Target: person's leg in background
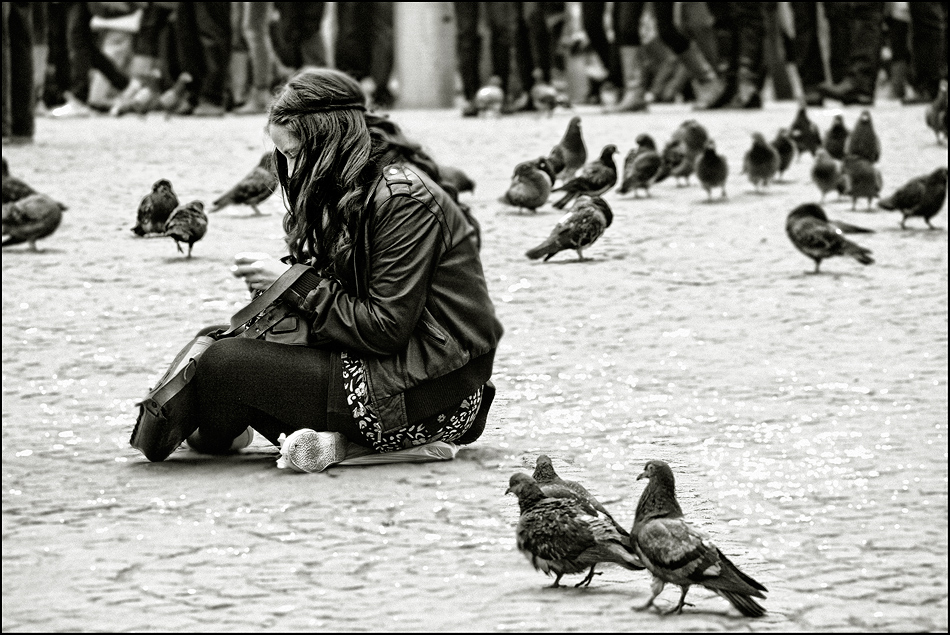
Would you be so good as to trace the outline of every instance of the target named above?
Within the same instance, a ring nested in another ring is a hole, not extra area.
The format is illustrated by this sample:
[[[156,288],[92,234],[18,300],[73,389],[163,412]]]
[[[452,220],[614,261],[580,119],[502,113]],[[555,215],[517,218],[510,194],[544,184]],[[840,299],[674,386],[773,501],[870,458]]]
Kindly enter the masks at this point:
[[[230,44],[230,53],[226,83],[226,101],[231,107],[226,109],[233,110],[245,104],[251,91],[251,79],[249,47],[245,38],[243,28],[246,2],[233,1],[229,3],[231,8],[230,31],[231,35]]]
[[[394,7],[393,2],[368,2],[370,11],[370,27],[371,41],[369,67],[369,76],[373,79],[375,86],[371,99],[374,106],[381,108],[389,108],[395,101],[395,97],[389,89],[389,85],[394,65]]]
[[[623,80],[623,95],[618,103],[606,110],[610,112],[630,112],[645,111],[647,107],[645,91],[643,60],[641,54],[640,22],[645,2],[615,2],[614,7],[614,32]]]
[[[518,23],[516,45],[516,52],[519,77],[524,91],[524,97],[519,100],[516,110],[535,110],[536,107],[531,98],[531,90],[537,79],[547,84],[551,83],[551,64],[552,60],[551,39],[541,2],[517,2]]]
[[[501,81],[501,87],[505,97],[505,103],[502,108],[504,112],[510,110],[512,98],[510,94],[511,60],[516,36],[517,22],[517,8],[515,2],[484,2],[490,35],[490,56],[492,63],[492,75],[498,77]]]
[[[840,82],[822,87],[824,95],[839,100],[845,104],[873,105],[878,71],[880,66],[881,49],[883,41],[883,32],[884,2],[850,2],[851,13],[849,46],[847,57],[845,76]]]
[[[240,27],[248,49],[251,75],[247,97],[244,104],[236,110],[236,114],[260,114],[265,113],[271,98],[271,71],[272,65],[271,52],[267,42],[269,35],[269,19],[272,2],[243,2],[242,22]]]
[[[607,78],[603,81],[620,90],[624,82],[615,46],[608,37],[604,23],[606,6],[606,2],[580,2],[583,28],[591,47],[596,54],[607,73]],[[601,103],[600,93],[601,85],[592,81],[588,97],[588,102],[597,104]]]
[[[42,116],[48,114],[42,99],[49,56],[49,36],[48,19],[49,3],[41,2],[30,2],[31,21],[33,34],[33,80],[35,105],[34,110],[36,114]]]
[[[480,69],[481,37],[478,31],[479,15],[479,2],[453,2],[456,25],[456,48],[458,72],[461,78],[463,95],[465,102],[462,111],[462,116],[467,117],[477,116],[478,110],[474,103],[475,96],[480,86]]]
[[[824,70],[818,36],[818,2],[794,2],[790,3],[794,18],[795,34],[793,50],[793,58],[801,81],[806,105],[811,106],[822,106],[823,99],[819,87],[824,81]]]
[[[661,3],[653,3],[653,9],[656,20],[658,36],[680,60],[690,76],[695,97],[695,109],[707,109],[718,100],[724,90],[724,85],[710,62],[703,53],[699,45],[686,37],[676,23],[674,12],[674,3]],[[688,17],[694,22],[705,22],[706,31],[712,29],[712,17],[706,9],[702,15],[681,16],[680,23]],[[705,3],[683,3],[683,11],[690,10],[697,14],[699,9],[705,9]],[[701,25],[697,30],[704,30]]]
[[[909,2],[912,47],[913,85],[917,97],[908,103],[930,102],[936,97],[941,79],[947,77],[946,42],[947,37],[946,12],[946,2]]]
[[[891,53],[889,62],[888,75],[890,86],[890,96],[894,98],[904,100],[911,71],[910,34],[910,20],[909,3],[887,3],[888,8],[885,13],[884,21],[886,26],[886,41]]]
[[[226,91],[227,77],[231,53],[231,2],[195,2],[195,22],[199,38],[205,73],[200,83],[198,103],[192,114],[196,116],[219,116],[224,114],[226,105]]]
[[[33,70],[33,43],[32,20],[29,2],[2,2],[2,142],[14,144],[32,142],[35,129],[34,111],[35,97]]]
[[[738,45],[737,92],[730,106],[745,109],[762,108],[762,102],[760,93],[764,80],[764,48],[765,26],[763,3],[755,2],[729,2],[738,31]]]
[[[337,69],[350,75],[359,82],[370,75],[370,46],[367,46],[367,36],[371,28],[370,14],[371,10],[366,3],[358,2],[337,2],[337,37],[334,49],[335,55],[335,65]]]
[[[716,71],[723,83],[723,90],[718,99],[708,105],[709,109],[724,108],[731,103],[737,93],[738,87],[738,72],[739,36],[735,17],[733,13],[733,3],[723,2],[707,2],[707,6],[713,18],[713,31],[715,35],[718,58],[716,65]]]
[[[305,2],[300,4],[300,12],[298,17],[302,30],[302,34],[299,42],[300,58],[303,66],[327,67],[326,47],[323,39],[322,26],[326,2]]]

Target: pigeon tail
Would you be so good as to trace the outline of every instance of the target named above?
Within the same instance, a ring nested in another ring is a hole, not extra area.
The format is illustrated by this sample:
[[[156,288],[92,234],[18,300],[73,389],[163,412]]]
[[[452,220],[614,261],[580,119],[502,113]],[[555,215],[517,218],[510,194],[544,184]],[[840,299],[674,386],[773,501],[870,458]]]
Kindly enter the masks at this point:
[[[872,250],[860,246],[850,241],[844,241],[843,249],[843,253],[854,258],[860,263],[864,265],[869,265],[875,262],[871,256]]]
[[[757,618],[764,616],[767,611],[750,596],[734,592],[715,589],[715,592],[728,601],[741,613],[747,617]]]
[[[891,211],[895,211],[897,208],[893,199],[893,195],[885,198],[878,200],[878,207],[885,210]]]
[[[561,246],[557,240],[550,237],[538,246],[527,251],[525,255],[530,259],[535,260],[542,257],[546,261],[561,250]]]

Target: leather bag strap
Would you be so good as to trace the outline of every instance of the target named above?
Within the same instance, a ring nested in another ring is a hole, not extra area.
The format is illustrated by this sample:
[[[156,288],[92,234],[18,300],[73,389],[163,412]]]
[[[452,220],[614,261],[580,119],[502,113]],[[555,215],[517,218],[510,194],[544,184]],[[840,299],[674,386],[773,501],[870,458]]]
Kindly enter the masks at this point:
[[[229,337],[239,331],[252,319],[276,301],[305,274],[314,270],[306,264],[295,264],[283,274],[265,291],[246,306],[232,316],[230,320],[230,328],[220,337]]]

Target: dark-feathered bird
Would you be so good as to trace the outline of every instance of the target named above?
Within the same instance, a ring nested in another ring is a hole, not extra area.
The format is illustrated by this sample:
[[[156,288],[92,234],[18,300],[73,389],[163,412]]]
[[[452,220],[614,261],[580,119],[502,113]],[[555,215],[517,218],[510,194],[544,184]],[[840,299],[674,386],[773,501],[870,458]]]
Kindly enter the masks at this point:
[[[902,213],[901,229],[905,228],[906,220],[911,217],[922,217],[931,229],[935,229],[930,220],[942,209],[947,193],[948,168],[944,167],[939,167],[929,174],[916,177],[910,180],[889,196],[878,201],[879,207],[886,210],[896,210]]]
[[[678,603],[669,613],[681,612],[689,589],[694,584],[711,590],[727,600],[746,617],[759,617],[765,614],[765,609],[752,598],[764,598],[767,588],[739,570],[712,542],[709,537],[686,522],[676,497],[674,476],[668,464],[662,461],[648,461],[638,480],[648,477],[649,481],[640,498],[631,535],[635,551],[643,564],[654,575],[651,587],[652,596],[640,610],[649,608],[668,582],[681,587],[681,595]]]
[[[815,261],[815,274],[819,273],[820,264],[823,259],[835,256],[850,256],[866,266],[874,263],[870,250],[860,246],[844,237],[842,230],[829,221],[823,209],[815,204],[804,204],[795,208],[787,215],[786,232],[793,245],[800,251]]]
[[[881,143],[874,129],[869,110],[863,110],[854,128],[848,136],[845,146],[845,156],[855,155],[875,164],[880,159],[881,151]]]
[[[62,212],[68,208],[63,204],[42,193],[34,193],[20,199],[2,204],[2,246],[5,247],[25,242],[29,243],[30,249],[35,252],[39,251],[35,242],[52,234],[60,225],[62,218]]]
[[[543,453],[537,457],[533,477],[547,497],[570,497],[575,498],[583,505],[588,505],[613,523],[618,532],[624,536],[629,536],[629,532],[617,523],[613,517],[596,498],[581,484],[575,481],[562,479],[557,473],[550,458]]]
[[[576,500],[559,497],[547,497],[532,477],[521,472],[511,476],[506,494],[512,493],[518,496],[520,515],[516,530],[517,549],[524,555],[536,570],[542,571],[547,575],[557,575],[552,587],[558,587],[562,575],[581,573],[603,562],[612,562],[630,570],[638,570],[643,567],[623,537],[606,518],[587,512]],[[589,572],[586,581],[592,576]]]
[[[821,147],[822,143],[820,131],[817,125],[808,116],[806,108],[801,106],[790,128],[790,135],[797,148],[799,155],[805,152],[815,155],[817,149]]]
[[[698,179],[707,192],[708,200],[712,200],[712,189],[719,186],[722,191],[721,197],[726,199],[726,182],[728,175],[728,164],[725,156],[717,153],[714,140],[709,139],[703,152],[695,160],[695,171]]]
[[[743,171],[758,192],[761,185],[767,186],[777,173],[780,163],[779,153],[772,145],[767,142],[761,133],[757,132],[752,135],[753,142],[751,148],[744,154]]]
[[[546,158],[542,157],[534,160],[522,162],[516,166],[508,189],[502,197],[502,202],[522,208],[526,208],[534,211],[546,202],[550,194],[553,180],[552,171]]]
[[[603,149],[598,159],[584,165],[578,173],[552,192],[564,192],[563,196],[552,205],[556,208],[561,209],[580,195],[598,196],[604,193],[616,184],[618,179],[617,169],[612,156],[618,151],[614,144],[608,144]]]
[[[526,256],[532,260],[543,256],[546,261],[560,251],[567,249],[575,249],[580,260],[584,260],[583,250],[594,243],[612,223],[613,214],[608,204],[602,198],[581,195],[572,207],[557,223],[548,238],[536,247],[527,251]]]
[[[186,204],[178,206],[172,213],[165,224],[164,233],[175,240],[178,251],[184,253],[179,243],[184,242],[188,244],[187,258],[191,258],[193,244],[198,241],[205,235],[208,225],[208,219],[203,209],[203,203],[197,200]]]
[[[668,176],[673,176],[677,186],[689,184],[689,176],[693,173],[694,167],[694,160],[690,160],[690,155],[687,151],[683,140],[673,139],[668,141],[663,150],[661,155],[663,160],[663,167],[655,182],[659,182],[663,180]],[[680,179],[684,179],[684,183],[680,184]]]
[[[796,156],[797,148],[787,128],[780,128],[771,143],[778,153],[780,160],[778,169],[779,179],[781,180],[785,171],[790,165]]]
[[[691,162],[704,150],[706,142],[710,137],[708,132],[705,127],[692,118],[681,123],[671,136],[671,140],[675,140],[682,141],[686,152]]]
[[[549,117],[553,115],[553,111],[559,104],[559,98],[557,89],[551,83],[544,80],[543,72],[540,68],[536,68],[532,73],[534,82],[530,90],[531,103],[540,111],[546,113]]]
[[[824,142],[824,147],[828,152],[831,157],[837,160],[843,160],[845,153],[845,145],[850,133],[844,122],[843,114],[836,114],[833,118],[832,123],[825,135]]]
[[[587,150],[582,136],[581,121],[579,116],[574,116],[570,120],[562,138],[549,152],[548,160],[555,172],[556,180],[566,181],[574,176],[578,169],[585,165],[587,158]]]
[[[828,192],[836,189],[841,178],[841,173],[838,161],[832,158],[826,149],[820,147],[816,153],[814,162],[811,171],[811,179],[819,189],[822,195],[821,201],[824,202],[825,197]]]
[[[845,195],[852,197],[852,209],[856,209],[856,202],[858,198],[868,198],[868,209],[870,209],[874,198],[879,196],[883,184],[881,172],[870,161],[855,155],[846,155],[842,165]]]
[[[654,140],[647,134],[639,134],[636,139],[637,147],[630,150],[624,162],[623,175],[618,192],[622,194],[632,190],[636,198],[639,189],[644,189],[649,197],[649,188],[660,173],[663,166],[663,161],[657,151]]]
[[[265,152],[261,157],[259,163],[230,190],[214,201],[210,212],[215,212],[229,205],[249,205],[257,215],[261,213],[257,205],[267,199],[276,189],[278,185],[278,181],[272,152]]]
[[[458,194],[465,192],[474,192],[476,184],[464,171],[457,167],[446,165],[438,165],[440,183],[446,183],[452,186]]]
[[[153,184],[152,189],[141,201],[137,211],[137,221],[132,230],[137,236],[144,236],[148,234],[163,234],[165,224],[169,216],[180,203],[172,187],[171,182],[165,179],[160,179]]]
[[[945,79],[940,82],[938,94],[925,111],[925,120],[928,126],[934,131],[938,144],[942,139],[946,140],[948,136],[947,121],[948,97],[948,91],[947,80]]]
[[[7,203],[19,200],[37,192],[36,190],[19,178],[10,174],[8,163],[5,157],[0,157],[2,160],[2,176],[0,176],[0,190],[2,190],[2,203]]]

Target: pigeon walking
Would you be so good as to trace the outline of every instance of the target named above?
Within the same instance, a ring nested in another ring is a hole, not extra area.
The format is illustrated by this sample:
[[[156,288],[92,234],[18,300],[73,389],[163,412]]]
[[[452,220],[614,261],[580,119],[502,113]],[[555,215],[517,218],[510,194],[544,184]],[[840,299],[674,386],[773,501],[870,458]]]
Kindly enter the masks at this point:
[[[208,219],[203,209],[203,203],[196,200],[178,207],[172,212],[165,225],[164,231],[165,235],[174,239],[179,253],[183,253],[180,243],[184,242],[188,244],[187,258],[191,258],[193,244],[201,239],[206,233],[208,225]]]
[[[663,167],[655,182],[659,182],[663,180],[668,176],[673,176],[677,186],[689,184],[689,178],[694,169],[694,160],[690,160],[690,155],[683,141],[678,139],[672,139],[665,145],[661,155],[663,162]],[[681,185],[680,180],[684,181]]]
[[[261,157],[259,163],[233,187],[227,192],[214,201],[210,212],[216,212],[229,205],[246,205],[251,207],[257,215],[261,214],[258,205],[265,200],[277,189],[278,183],[273,152],[265,152]]]
[[[780,159],[778,169],[779,181],[783,178],[784,173],[791,164],[795,157],[797,152],[796,146],[790,135],[789,131],[784,128],[780,128],[771,143],[778,153]]]
[[[557,223],[548,238],[536,247],[527,251],[526,256],[531,259],[544,258],[545,262],[559,252],[566,249],[575,249],[579,260],[584,261],[583,250],[592,245],[612,222],[613,214],[608,204],[602,198],[582,195],[573,206]]]
[[[521,209],[528,209],[534,212],[547,201],[550,194],[553,180],[552,171],[546,158],[542,157],[535,160],[523,162],[517,165],[514,171],[511,183],[502,198],[502,202],[515,206]]]
[[[831,222],[821,207],[814,204],[803,204],[792,210],[787,217],[786,232],[793,245],[804,254],[815,261],[814,273],[819,273],[821,260],[835,256],[850,256],[865,266],[874,263],[870,250],[860,246],[846,238],[842,229]]]
[[[868,110],[863,110],[854,128],[849,135],[845,144],[845,156],[854,155],[875,164],[881,157],[881,142],[873,126],[871,115]]]
[[[0,190],[2,190],[2,203],[8,203],[16,201],[36,193],[35,189],[19,178],[10,174],[8,163],[5,157],[0,157],[2,160],[2,176],[0,176]]]
[[[676,141],[681,141],[691,164],[699,154],[704,150],[706,142],[710,139],[707,129],[694,119],[689,119],[680,124],[671,136],[671,140]]]
[[[704,533],[687,523],[676,498],[674,477],[669,465],[662,461],[651,460],[637,479],[650,479],[640,498],[631,535],[634,548],[642,563],[652,573],[651,597],[639,611],[649,608],[668,582],[682,588],[678,604],[668,613],[681,612],[689,589],[694,584],[711,590],[727,600],[746,617],[761,617],[767,611],[752,598],[765,598],[766,588],[736,567]]]
[[[938,94],[925,111],[925,120],[928,126],[934,131],[938,145],[942,138],[945,142],[948,136],[947,127],[948,91],[947,79],[944,79],[940,82]]]
[[[845,153],[845,145],[850,133],[844,122],[843,114],[835,114],[830,127],[826,132],[824,140],[824,147],[828,152],[831,157],[837,160],[843,160]]]
[[[562,138],[551,150],[548,155],[548,160],[555,172],[556,180],[564,182],[573,177],[576,173],[587,162],[587,150],[582,136],[581,121],[580,117],[574,116],[570,120]]]
[[[632,190],[636,198],[639,189],[643,189],[649,197],[649,187],[654,184],[657,177],[661,172],[663,165],[663,160],[657,151],[654,140],[647,134],[639,134],[636,139],[637,147],[630,150],[624,162],[623,175],[618,192],[624,194]]]
[[[844,190],[846,195],[852,197],[852,210],[856,209],[856,202],[858,198],[866,198],[868,202],[868,209],[871,209],[873,199],[878,197],[883,185],[881,172],[868,160],[855,155],[846,155],[842,165],[842,169],[844,180]]]
[[[518,497],[520,515],[516,530],[516,544],[519,551],[525,556],[535,569],[557,577],[551,587],[557,588],[563,575],[589,572],[580,584],[589,584],[593,569],[598,563],[611,562],[631,570],[641,570],[642,565],[622,536],[608,519],[588,513],[576,500],[559,497],[547,497],[532,477],[522,473],[516,473],[511,476],[506,494],[513,493]]]
[[[563,196],[552,205],[556,208],[561,209],[580,195],[598,196],[604,193],[616,184],[618,178],[617,169],[612,156],[618,151],[614,144],[608,144],[603,149],[598,159],[583,166],[578,174],[568,180],[561,186],[551,192],[564,192]]]
[[[804,152],[808,152],[814,156],[817,151],[822,145],[821,135],[818,126],[808,116],[806,108],[801,106],[789,130],[791,138],[795,144],[800,157]]]
[[[912,217],[922,217],[930,229],[935,229],[930,221],[943,207],[947,192],[948,169],[940,166],[931,173],[913,178],[906,183],[889,196],[878,201],[878,206],[886,210],[894,210],[902,212],[901,228],[904,229],[906,221]]]
[[[821,193],[821,201],[824,202],[827,192],[837,189],[842,176],[838,161],[832,158],[826,149],[820,147],[817,151],[811,171],[811,178]]]
[[[173,189],[171,182],[166,179],[160,179],[153,184],[152,189],[141,201],[137,211],[137,221],[132,230],[137,236],[144,236],[148,234],[163,234],[165,224],[169,216],[179,204],[178,198]]]
[[[780,165],[780,159],[778,151],[766,141],[761,133],[757,132],[752,135],[753,142],[751,148],[744,154],[743,170],[758,193],[760,185],[767,186],[777,173]]]
[[[5,247],[27,242],[31,251],[40,252],[35,242],[52,234],[60,225],[62,218],[62,213],[68,207],[43,193],[33,193],[23,198],[2,204],[2,247]]]
[[[712,190],[717,187],[721,188],[721,198],[727,197],[725,184],[728,176],[728,164],[725,156],[717,153],[715,141],[710,138],[706,143],[704,151],[695,160],[695,171],[698,179],[707,192],[708,200],[712,200]]]

